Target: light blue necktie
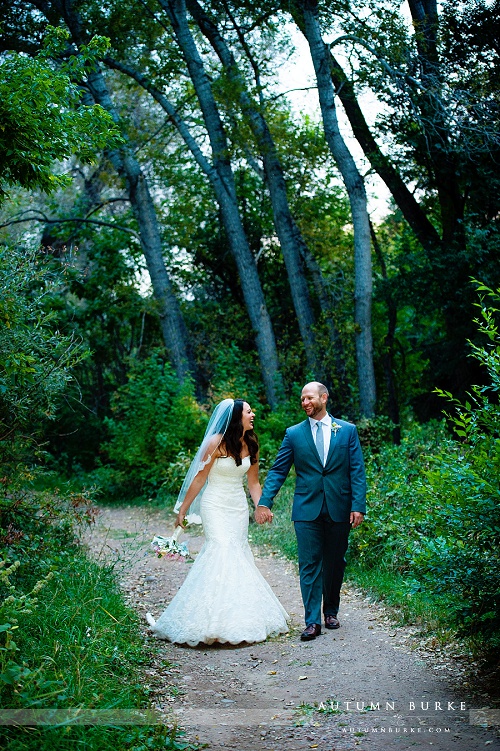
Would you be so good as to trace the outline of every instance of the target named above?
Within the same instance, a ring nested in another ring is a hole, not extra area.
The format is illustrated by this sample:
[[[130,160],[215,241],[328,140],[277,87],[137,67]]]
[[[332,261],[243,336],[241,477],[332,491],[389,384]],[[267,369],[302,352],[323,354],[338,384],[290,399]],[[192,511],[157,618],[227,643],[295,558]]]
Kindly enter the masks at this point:
[[[317,429],[316,438],[316,447],[321,461],[324,466],[324,440],[322,422],[316,422]]]

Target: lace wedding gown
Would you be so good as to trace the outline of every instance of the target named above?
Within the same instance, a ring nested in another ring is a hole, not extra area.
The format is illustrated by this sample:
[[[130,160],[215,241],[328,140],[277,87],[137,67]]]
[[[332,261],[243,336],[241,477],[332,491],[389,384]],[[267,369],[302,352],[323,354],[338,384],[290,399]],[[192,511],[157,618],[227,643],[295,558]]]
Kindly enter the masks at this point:
[[[247,501],[242,479],[250,467],[250,458],[245,456],[239,468],[232,457],[220,457],[214,461],[201,502],[201,514],[206,540],[184,582],[166,609],[156,622],[149,615],[148,620],[156,637],[193,646],[198,644],[256,642],[264,641],[267,637],[288,631],[287,623],[288,615],[255,565],[247,538],[249,517]]]

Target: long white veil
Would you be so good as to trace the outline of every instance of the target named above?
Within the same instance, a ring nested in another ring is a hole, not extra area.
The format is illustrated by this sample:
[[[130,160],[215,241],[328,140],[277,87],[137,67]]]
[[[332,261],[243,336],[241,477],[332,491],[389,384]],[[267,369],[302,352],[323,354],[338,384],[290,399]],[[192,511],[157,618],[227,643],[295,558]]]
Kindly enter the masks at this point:
[[[234,399],[226,399],[217,405],[210,419],[202,442],[193,460],[185,477],[173,512],[178,513],[187,491],[196,476],[205,466],[211,460],[211,456],[208,452],[208,447],[211,440],[215,435],[223,436],[226,431],[231,419],[234,405]],[[200,507],[201,497],[206,486],[206,482],[203,487],[190,506],[185,518],[189,524],[201,524]]]

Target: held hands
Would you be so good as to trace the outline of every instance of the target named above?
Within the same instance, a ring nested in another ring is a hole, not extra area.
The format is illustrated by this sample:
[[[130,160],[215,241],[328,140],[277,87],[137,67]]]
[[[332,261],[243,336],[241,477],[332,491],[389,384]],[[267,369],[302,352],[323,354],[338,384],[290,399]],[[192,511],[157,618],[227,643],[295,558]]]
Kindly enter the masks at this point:
[[[258,524],[271,523],[273,519],[273,514],[269,508],[263,505],[256,507],[254,517],[255,515],[255,520]]]

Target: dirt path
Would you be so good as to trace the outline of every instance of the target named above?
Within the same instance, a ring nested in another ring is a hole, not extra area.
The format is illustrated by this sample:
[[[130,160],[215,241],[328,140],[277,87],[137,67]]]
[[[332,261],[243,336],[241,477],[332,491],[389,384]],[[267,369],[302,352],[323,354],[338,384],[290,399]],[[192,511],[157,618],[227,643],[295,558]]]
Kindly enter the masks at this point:
[[[488,703],[485,697],[470,698],[470,690],[455,688],[462,669],[459,661],[445,654],[420,649],[411,628],[395,628],[379,605],[375,605],[348,586],[344,586],[339,631],[327,631],[311,643],[301,643],[299,637],[304,621],[297,574],[292,564],[272,555],[256,558],[256,563],[293,619],[290,633],[262,644],[233,647],[220,645],[193,649],[161,642],[159,651],[145,671],[145,680],[150,686],[155,707],[170,718],[174,715],[190,740],[206,744],[209,749],[237,749],[241,751],[301,751],[305,749],[379,751],[386,748],[409,749],[429,748],[471,751],[484,748],[500,751],[500,741],[493,731],[476,724],[470,713]],[[157,618],[185,578],[189,563],[154,558],[148,545],[155,533],[168,534],[171,524],[162,513],[125,507],[103,510],[88,542],[93,554],[115,558],[127,599],[143,618],[148,609]],[[202,536],[186,536],[193,556],[201,548]],[[144,619],[144,637],[147,645],[154,642]]]

